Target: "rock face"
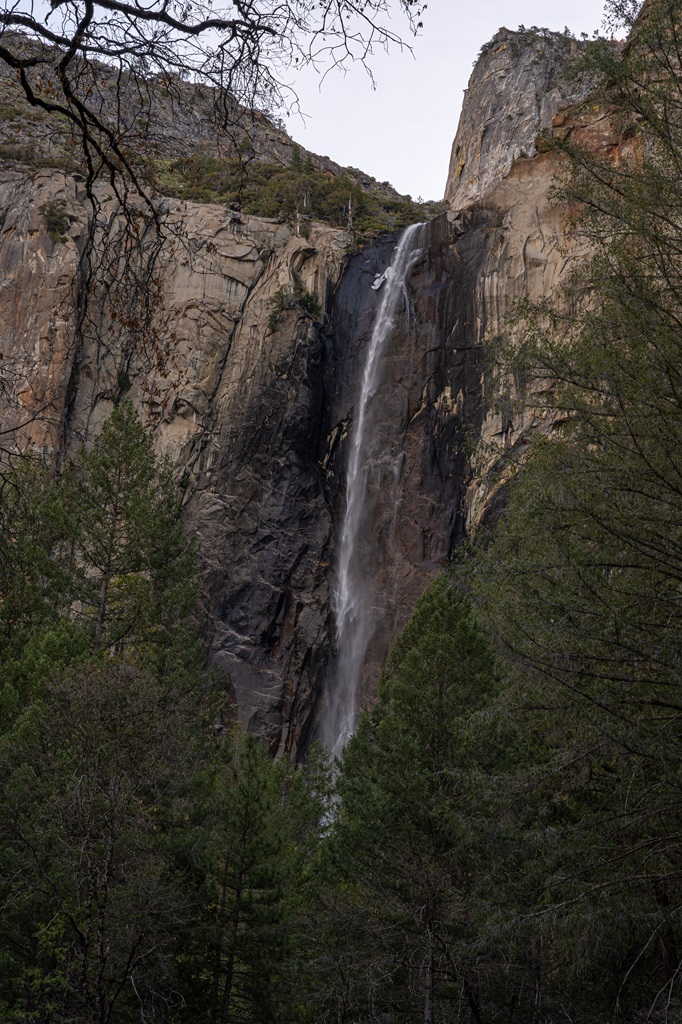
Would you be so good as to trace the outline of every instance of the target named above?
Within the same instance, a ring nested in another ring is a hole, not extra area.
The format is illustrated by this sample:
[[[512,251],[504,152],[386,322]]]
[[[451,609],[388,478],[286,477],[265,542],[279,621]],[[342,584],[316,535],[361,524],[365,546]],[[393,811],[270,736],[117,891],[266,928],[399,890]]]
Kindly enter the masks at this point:
[[[324,559],[332,525],[317,457],[323,411],[322,371],[323,341],[319,327],[298,307],[283,309],[276,323],[269,325],[275,296],[288,296],[295,284],[327,302],[339,277],[348,239],[342,231],[315,224],[308,238],[298,237],[285,225],[252,217],[235,224],[222,207],[168,202],[163,227],[165,241],[154,270],[156,296],[151,338],[140,340],[117,308],[127,300],[113,286],[106,301],[98,292],[89,296],[90,315],[83,321],[84,255],[92,213],[73,178],[49,170],[26,176],[10,170],[0,176],[0,207],[6,214],[0,250],[0,318],[7,398],[3,405],[3,429],[17,429],[18,438],[60,458],[71,455],[96,432],[124,390],[128,391],[154,433],[158,449],[170,457],[183,492],[188,524],[200,541],[204,601],[213,626],[215,659],[229,671],[242,720],[265,735],[273,749],[290,745],[290,730],[303,718],[302,693],[309,698],[318,680],[328,602],[328,583]],[[60,239],[49,237],[49,211],[58,210],[65,230]],[[100,196],[104,211],[111,199]]]
[[[572,272],[588,254],[583,241],[565,230],[573,212],[558,204],[551,194],[568,167],[561,155],[542,145],[543,136],[558,135],[594,153],[615,159],[630,145],[617,137],[603,108],[589,102],[590,80],[576,76],[574,62],[584,45],[562,34],[534,31],[514,33],[502,29],[485,48],[472,74],[453,148],[446,193],[449,220],[456,227],[464,222],[463,212],[489,225],[473,298],[479,343],[484,347],[500,337],[513,348],[520,328],[510,327],[509,315],[520,298],[536,302],[551,295],[555,302],[570,301],[561,294]],[[552,433],[558,418],[514,380],[481,378],[479,400],[484,411],[478,437],[481,442],[471,464],[465,508],[467,533],[474,534],[484,516],[494,512],[504,488],[510,456],[521,456],[532,433]]]
[[[479,234],[472,230],[460,245],[453,244],[452,231],[445,217],[427,224],[421,240],[422,253],[412,272],[409,302],[398,315],[380,367],[381,382],[372,401],[372,461],[366,519],[355,556],[373,598],[373,631],[358,692],[363,703],[374,693],[378,676],[393,638],[409,617],[417,599],[463,536],[464,522],[462,515],[466,472],[466,430],[478,422],[482,349],[470,328],[474,321],[473,294],[484,250]],[[324,461],[328,494],[333,495],[337,531],[343,514],[344,474],[367,349],[381,296],[366,285],[390,263],[394,242],[373,244],[350,261],[336,293],[325,380],[327,390],[326,417],[327,441]]]
[[[102,192],[97,212],[87,204],[78,179],[52,170],[0,170],[0,351],[0,428],[62,460],[94,435],[120,395],[129,393],[175,468],[189,528],[199,536],[203,601],[211,627],[213,658],[229,673],[241,720],[277,753],[302,751],[317,731],[333,681],[335,544],[343,514],[345,464],[366,351],[380,296],[369,286],[389,262],[396,239],[386,235],[353,252],[350,238],[341,230],[314,223],[307,238],[285,224],[253,217],[231,218],[223,207],[167,201],[162,212],[164,241],[155,256],[150,317],[143,330],[120,282],[120,258],[88,289],[88,238],[119,237],[113,197]],[[577,98],[560,92],[559,73],[573,45],[562,38],[502,32],[488,47],[471,78],[448,183],[449,215],[430,222],[385,359],[373,409],[375,439],[385,463],[370,501],[360,557],[375,590],[376,623],[360,687],[363,700],[372,695],[388,647],[430,579],[495,499],[486,473],[508,447],[521,444],[528,429],[550,429],[541,417],[516,416],[513,395],[490,391],[485,372],[485,346],[502,331],[513,299],[551,294],[580,253],[562,247],[564,214],[547,200],[558,158],[533,149],[538,131],[554,122],[572,128],[561,109]],[[471,442],[481,436],[496,446],[497,456],[470,465]],[[310,317],[295,296],[315,293],[325,316]]]
[[[84,91],[93,109],[114,131],[123,147],[157,164],[183,163],[190,157],[223,161],[248,154],[248,161],[289,168],[295,154],[331,179],[341,174],[351,179],[362,190],[388,202],[404,199],[388,182],[379,182],[359,169],[342,167],[327,156],[315,154],[296,144],[280,125],[259,110],[236,103],[216,102],[217,92],[210,87],[184,81],[173,73],[144,80],[144,85],[106,64],[96,64],[97,73]],[[0,60],[0,159],[44,163],[85,173],[79,139],[73,137],[64,120],[29,105],[14,70]],[[42,56],[29,76],[32,86],[50,96],[59,95],[60,87],[54,73],[54,63],[60,59],[60,52],[47,48],[39,51]],[[26,36],[23,43],[29,50],[33,44]]]
[[[445,199],[451,210],[460,210],[481,199],[508,173],[519,159],[534,158],[541,133],[550,130],[557,113],[585,99],[589,91],[589,83],[583,79],[573,79],[567,73],[584,45],[568,36],[543,30],[518,32],[502,29],[483,49],[470,79],[457,132],[452,149]]]

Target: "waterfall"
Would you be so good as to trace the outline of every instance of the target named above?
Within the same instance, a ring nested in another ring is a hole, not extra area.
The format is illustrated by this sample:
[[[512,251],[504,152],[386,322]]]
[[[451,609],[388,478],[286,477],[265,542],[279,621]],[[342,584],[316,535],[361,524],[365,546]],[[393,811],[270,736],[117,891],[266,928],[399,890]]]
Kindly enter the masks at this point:
[[[362,530],[368,525],[371,511],[368,500],[372,469],[370,454],[371,424],[371,404],[379,384],[383,350],[395,327],[395,318],[403,303],[408,304],[407,282],[411,269],[422,251],[416,244],[423,225],[418,224],[407,227],[395,251],[390,270],[385,276],[380,303],[369,344],[351,433],[346,482],[346,505],[338,550],[334,599],[337,656],[333,686],[322,724],[322,741],[335,755],[339,755],[356,727],[356,695],[359,678],[372,630],[371,605],[371,589],[363,578],[362,563],[368,553],[362,542],[367,539]]]

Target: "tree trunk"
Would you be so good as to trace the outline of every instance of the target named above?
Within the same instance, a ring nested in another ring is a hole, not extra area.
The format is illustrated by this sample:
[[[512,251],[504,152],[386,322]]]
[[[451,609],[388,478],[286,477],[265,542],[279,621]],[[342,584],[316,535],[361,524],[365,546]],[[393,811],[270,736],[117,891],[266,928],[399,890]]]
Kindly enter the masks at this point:
[[[655,886],[656,901],[663,914],[663,923],[660,934],[667,982],[671,986],[679,974],[680,962],[677,950],[675,933],[670,914],[670,900],[664,882],[658,881]]]
[[[424,999],[424,1024],[433,1024],[434,981],[434,950],[433,936],[430,924],[427,925],[427,952],[425,968]]]
[[[220,1024],[229,1024],[230,1003],[232,995],[235,955],[241,912],[242,876],[240,872],[235,893],[235,902],[232,914],[232,919],[230,949],[227,961],[220,1016],[219,1020]]]

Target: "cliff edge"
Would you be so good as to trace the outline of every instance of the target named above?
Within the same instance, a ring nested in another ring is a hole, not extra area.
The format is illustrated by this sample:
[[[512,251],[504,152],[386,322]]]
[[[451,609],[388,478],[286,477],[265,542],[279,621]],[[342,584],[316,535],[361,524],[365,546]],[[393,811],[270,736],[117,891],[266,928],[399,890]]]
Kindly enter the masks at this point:
[[[570,71],[585,44],[565,34],[533,29],[515,32],[502,28],[482,49],[469,81],[456,134],[452,148],[445,198],[449,210],[454,213],[482,199],[507,174],[519,159],[531,159],[536,155],[538,138],[542,132],[551,130],[556,114],[583,101],[589,93],[589,82],[571,76]]]
[[[93,437],[117,400],[129,394],[173,468],[189,527],[200,540],[203,605],[210,625],[212,656],[229,674],[240,718],[275,753],[299,753],[315,734],[333,678],[336,544],[344,512],[346,463],[364,362],[380,297],[371,285],[390,262],[396,235],[375,234],[360,245],[342,228],[239,214],[225,206],[168,199],[161,206],[162,241],[154,255],[149,319],[141,324],[120,279],[121,257],[114,249],[123,229],[112,192],[102,185],[93,209],[77,174],[8,164],[0,167],[0,345],[4,386],[0,403],[0,430],[13,431],[16,445],[31,443],[59,462]],[[554,293],[581,252],[565,235],[566,213],[548,199],[561,158],[537,149],[538,134],[554,125],[572,131],[571,108],[585,96],[585,86],[567,83],[564,71],[582,44],[556,34],[502,31],[487,45],[473,73],[453,150],[447,193],[449,213],[429,222],[385,358],[373,413],[386,471],[371,496],[360,556],[374,591],[374,622],[359,692],[363,701],[372,696],[390,643],[409,617],[418,597],[465,535],[493,505],[500,482],[491,483],[496,462],[510,447],[523,445],[527,430],[551,430],[550,422],[492,386],[486,372],[486,350],[507,329],[507,314],[518,297],[536,299]],[[113,258],[93,280],[91,259],[114,241]],[[606,128],[586,119],[579,128],[604,145]],[[472,460],[472,438],[494,454]],[[140,242],[151,236],[140,213]]]

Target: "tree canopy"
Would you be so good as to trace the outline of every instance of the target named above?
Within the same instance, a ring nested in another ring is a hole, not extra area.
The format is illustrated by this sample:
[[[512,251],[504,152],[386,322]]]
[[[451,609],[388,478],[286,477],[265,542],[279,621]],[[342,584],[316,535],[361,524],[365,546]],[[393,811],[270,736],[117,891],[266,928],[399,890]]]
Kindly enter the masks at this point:
[[[56,478],[38,458],[21,461],[0,490],[0,924],[0,1016],[8,1022],[50,1024],[211,1020],[226,1024],[451,1024],[672,1024],[682,1013],[682,770],[680,659],[682,315],[682,122],[679,0],[651,3],[621,57],[597,42],[586,56],[621,144],[615,161],[557,139],[572,168],[560,195],[580,204],[593,256],[559,302],[520,310],[528,331],[514,369],[525,375],[529,403],[537,404],[537,379],[550,408],[561,411],[552,437],[529,437],[523,461],[510,477],[505,515],[475,551],[428,588],[390,654],[375,703],[365,711],[337,769],[335,800],[326,757],[312,753],[306,767],[274,762],[230,721],[226,682],[204,672],[194,621],[193,553],[184,536],[172,482],[129,403],[119,404],[94,445]]]
[[[583,210],[578,226],[594,254],[558,300],[521,311],[527,328],[524,347],[513,359],[531,406],[543,402],[560,416],[551,437],[531,437],[507,492],[507,509],[488,546],[474,559],[473,584],[477,600],[486,611],[518,703],[536,709],[554,746],[563,781],[568,784],[573,818],[563,837],[565,882],[554,885],[547,904],[558,907],[564,885],[573,893],[556,918],[565,922],[621,920],[632,941],[621,946],[620,988],[611,993],[615,1007],[639,1002],[663,1018],[680,1000],[680,843],[679,792],[682,751],[680,669],[681,640],[680,585],[682,407],[681,403],[682,301],[680,170],[682,163],[682,67],[679,47],[680,3],[662,0],[646,6],[622,55],[599,43],[588,49],[588,68],[601,74],[601,100],[619,144],[617,153],[597,154],[569,139],[555,142],[570,159],[570,172],[557,194]],[[607,943],[614,954],[620,943],[612,933]]]
[[[201,1017],[227,1024],[262,1024],[296,1019],[295,985],[303,880],[319,840],[326,769],[322,758],[319,773],[272,761],[254,738],[243,735],[234,722],[228,679],[207,670],[195,604],[195,557],[179,516],[179,501],[166,466],[154,456],[152,441],[129,401],[115,408],[91,447],[56,477],[36,458],[21,459],[0,493],[0,525],[4,541],[0,566],[0,1019],[9,1022],[126,1024],[143,1019],[178,1024]]]

